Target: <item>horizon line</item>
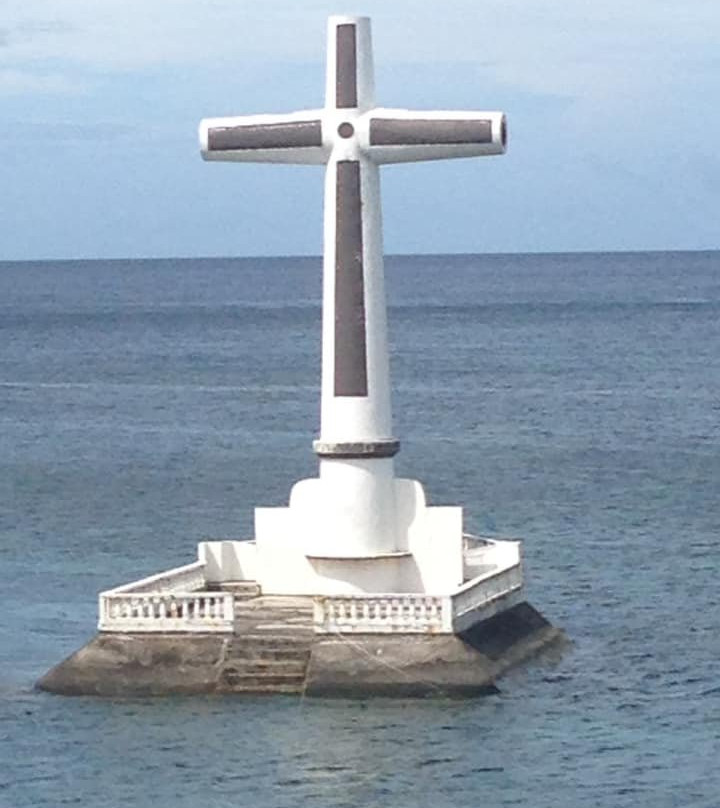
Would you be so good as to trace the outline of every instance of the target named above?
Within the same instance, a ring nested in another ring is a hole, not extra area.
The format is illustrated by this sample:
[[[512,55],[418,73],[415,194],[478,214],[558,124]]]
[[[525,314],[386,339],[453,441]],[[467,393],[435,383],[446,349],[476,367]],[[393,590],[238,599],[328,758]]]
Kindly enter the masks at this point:
[[[293,253],[273,255],[265,254],[231,255],[226,254],[186,256],[180,255],[152,256],[73,257],[4,258],[0,258],[0,264],[37,263],[104,262],[165,261],[253,260],[264,259],[310,259],[323,260],[323,254]],[[451,256],[456,257],[479,256],[485,257],[508,256],[546,256],[598,255],[626,255],[676,253],[691,254],[720,252],[720,247],[709,248],[619,249],[597,250],[590,249],[572,250],[502,251],[480,252],[399,253],[388,253],[383,257],[388,258],[444,257]]]

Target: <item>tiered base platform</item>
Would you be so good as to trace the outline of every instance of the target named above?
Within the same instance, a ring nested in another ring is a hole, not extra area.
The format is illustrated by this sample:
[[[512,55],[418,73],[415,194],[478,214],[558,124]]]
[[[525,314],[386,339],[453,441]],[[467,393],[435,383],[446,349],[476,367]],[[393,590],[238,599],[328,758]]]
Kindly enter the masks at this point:
[[[49,671],[37,684],[40,689],[64,695],[141,696],[181,694],[271,694],[275,693],[354,697],[377,696],[475,696],[497,691],[497,679],[508,669],[564,641],[564,634],[525,601],[471,627],[461,634],[317,634],[313,629],[313,598],[302,597],[240,596],[235,592],[235,626],[232,633],[122,633],[102,632],[76,653]]]

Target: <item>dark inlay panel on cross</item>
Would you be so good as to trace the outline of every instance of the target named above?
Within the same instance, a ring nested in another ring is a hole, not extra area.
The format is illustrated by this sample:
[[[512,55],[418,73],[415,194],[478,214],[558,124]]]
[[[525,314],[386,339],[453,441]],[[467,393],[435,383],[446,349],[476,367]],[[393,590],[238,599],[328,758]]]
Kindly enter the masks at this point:
[[[356,26],[352,24],[343,24],[336,27],[336,107],[346,109],[358,107],[357,68],[357,47]]]
[[[334,396],[368,396],[367,368],[367,345],[364,280],[361,185],[361,170],[359,161],[339,161],[337,165],[336,188],[335,321]]]
[[[208,148],[212,151],[220,151],[242,149],[279,149],[317,147],[322,146],[322,129],[320,120],[310,120],[283,123],[244,125],[212,128],[208,133]]]

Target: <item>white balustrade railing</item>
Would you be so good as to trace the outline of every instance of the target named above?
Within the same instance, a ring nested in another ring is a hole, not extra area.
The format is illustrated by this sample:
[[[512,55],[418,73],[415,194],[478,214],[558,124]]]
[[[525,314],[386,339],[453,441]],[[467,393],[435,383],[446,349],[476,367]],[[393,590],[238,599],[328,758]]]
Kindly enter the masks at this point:
[[[315,597],[314,602],[314,628],[316,633],[442,633],[451,631],[451,610],[449,597],[418,594],[382,594],[374,595]]]
[[[205,565],[202,560],[99,593],[99,629],[103,631],[134,632],[207,632],[232,631],[234,623],[234,597],[231,592],[201,591],[205,585]]]
[[[465,628],[462,618],[479,617],[485,611],[492,615],[501,598],[520,592],[523,585],[523,576],[519,542],[486,540],[469,537],[480,552],[486,552],[486,570],[447,595],[434,595],[409,593],[314,597],[314,628],[316,633],[326,634],[335,633],[451,633]]]
[[[103,593],[100,597],[100,612],[99,629],[107,631],[142,632],[201,632],[232,631],[234,622],[234,598],[232,593],[223,592],[167,593],[148,592],[131,594]]]
[[[453,625],[468,612],[478,611],[490,606],[501,598],[521,590],[523,585],[522,563],[518,560],[515,564],[499,571],[485,574],[465,583],[451,596]]]

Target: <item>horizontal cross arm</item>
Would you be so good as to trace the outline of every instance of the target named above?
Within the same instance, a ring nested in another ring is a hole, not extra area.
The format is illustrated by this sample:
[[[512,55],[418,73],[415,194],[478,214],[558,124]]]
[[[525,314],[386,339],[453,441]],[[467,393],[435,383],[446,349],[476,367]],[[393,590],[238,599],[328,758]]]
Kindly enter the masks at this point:
[[[206,119],[201,122],[199,132],[202,157],[207,160],[255,162],[306,163],[325,163],[328,154],[323,146],[321,112],[314,110],[286,115],[267,115]]]
[[[505,114],[498,112],[443,111],[425,112],[413,112],[406,110],[376,109],[367,114],[366,150],[375,163],[391,163],[469,157],[504,153],[507,141]]]

